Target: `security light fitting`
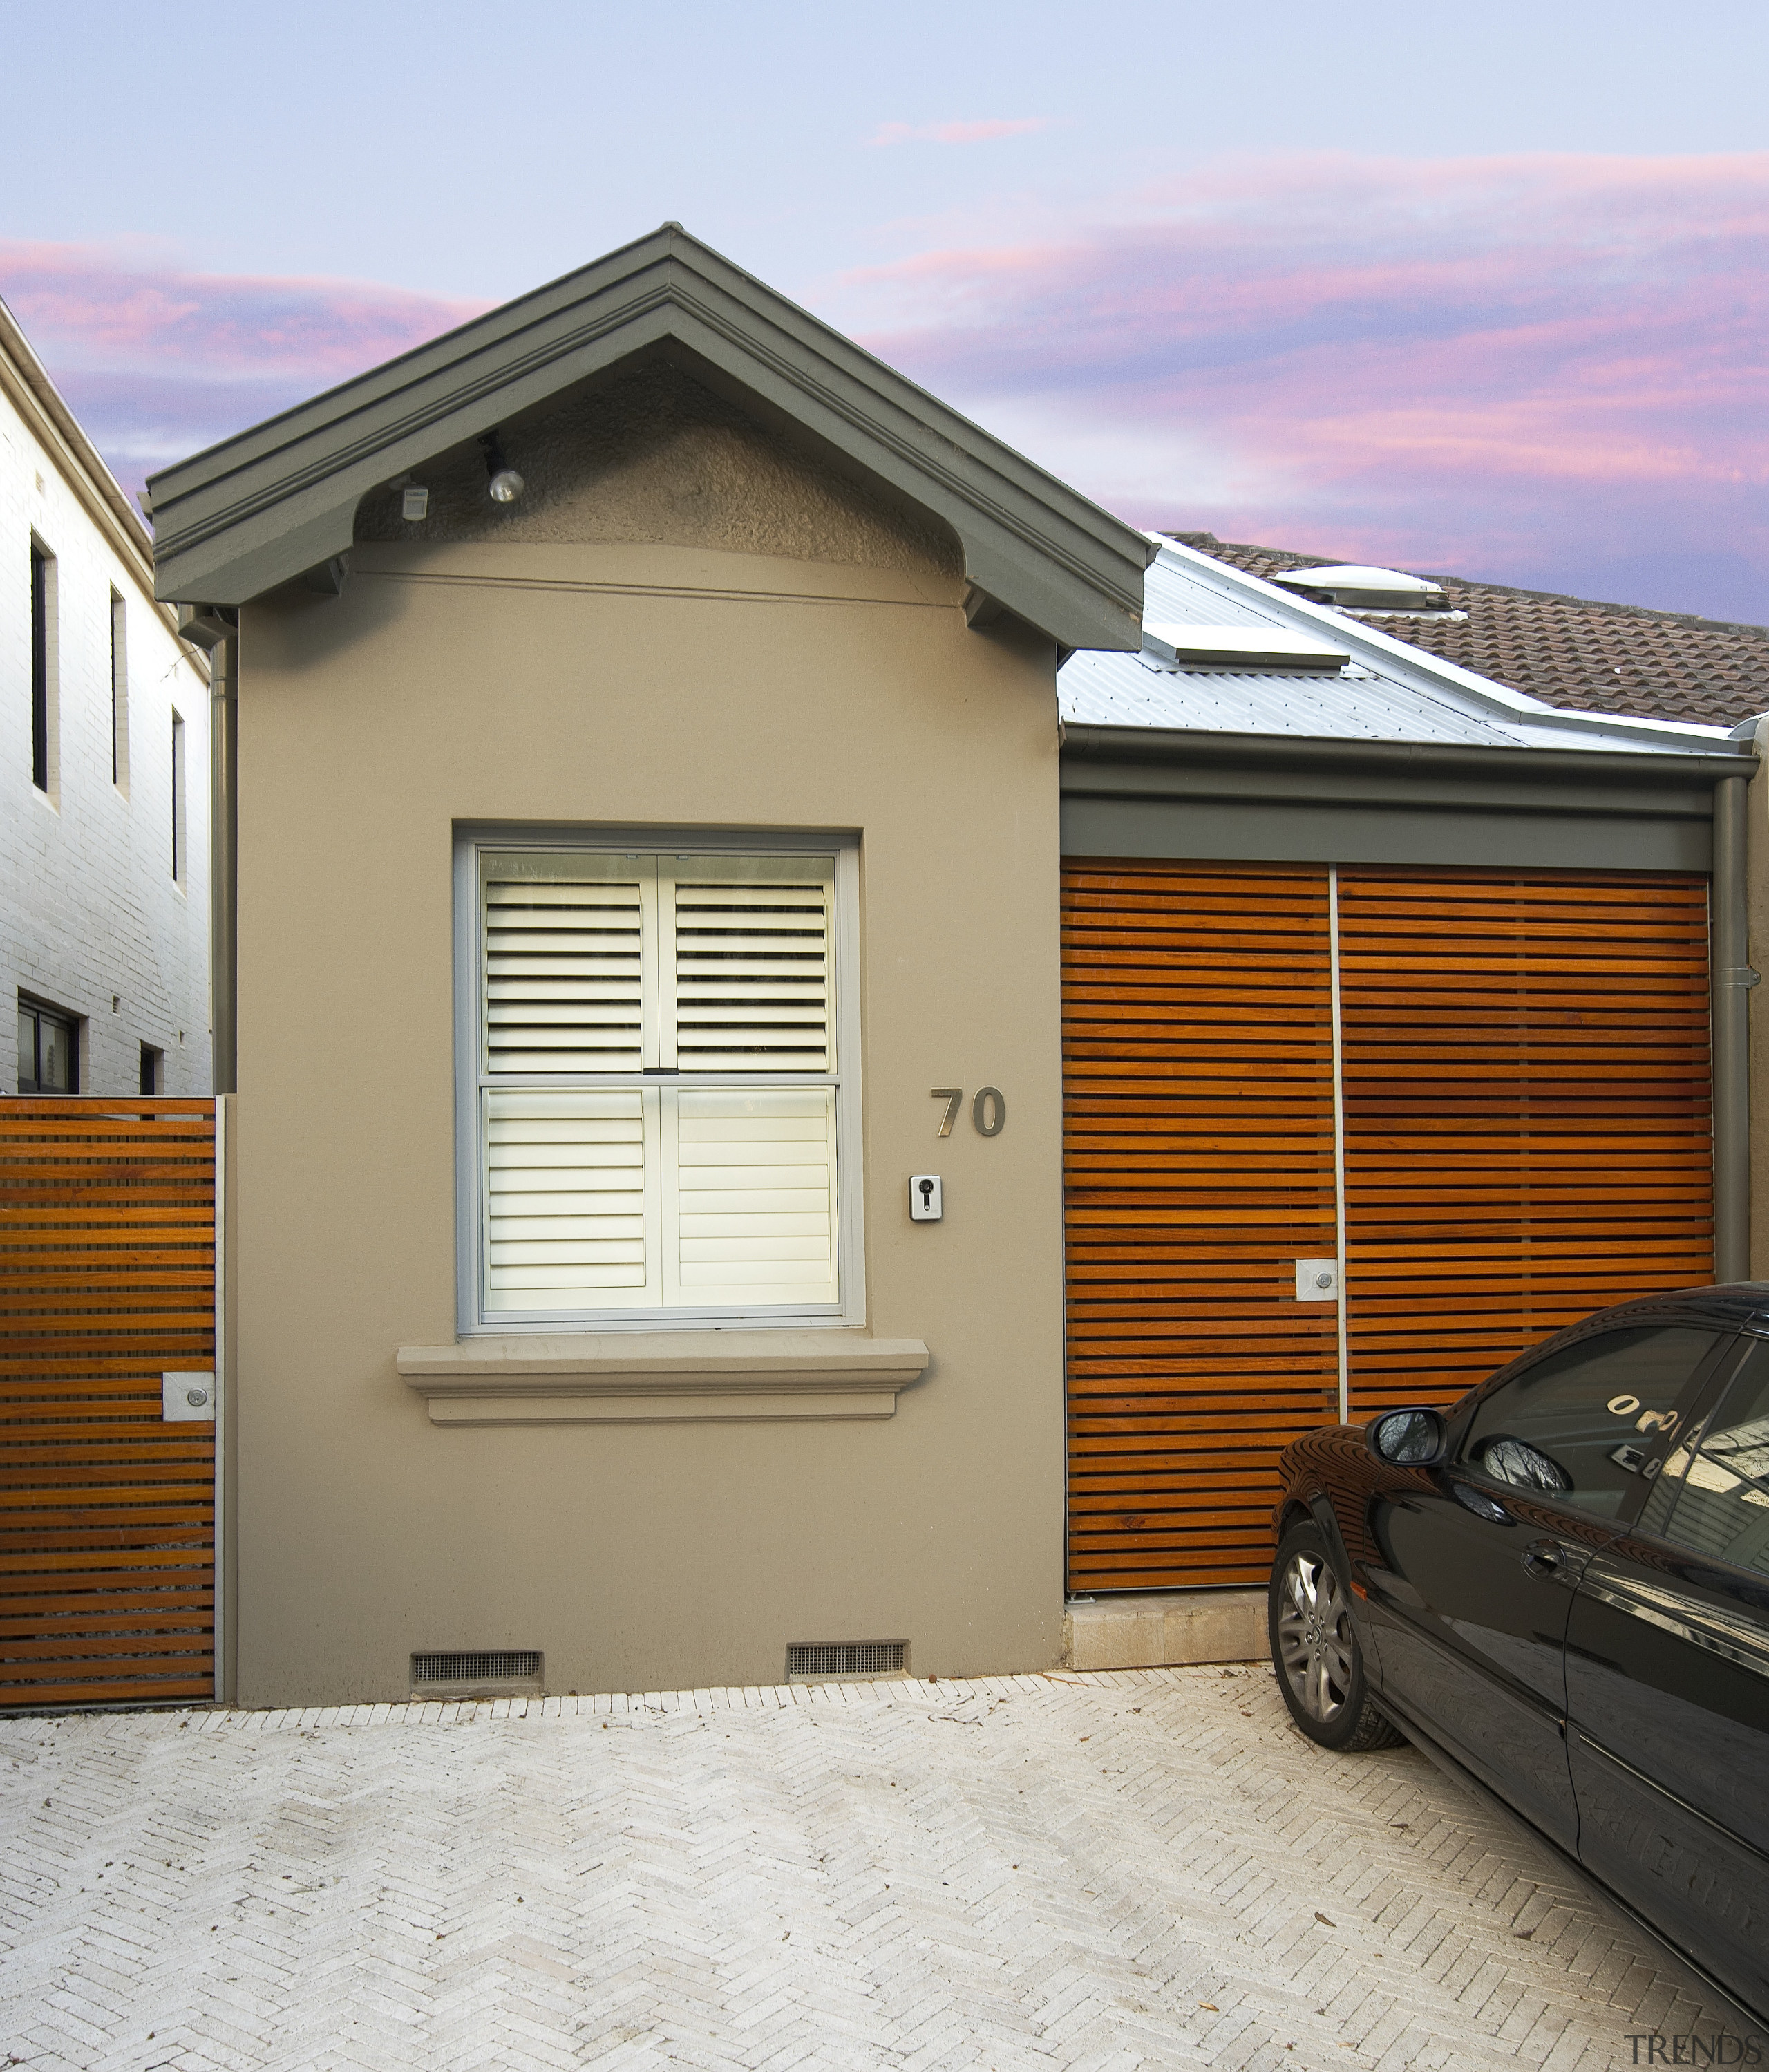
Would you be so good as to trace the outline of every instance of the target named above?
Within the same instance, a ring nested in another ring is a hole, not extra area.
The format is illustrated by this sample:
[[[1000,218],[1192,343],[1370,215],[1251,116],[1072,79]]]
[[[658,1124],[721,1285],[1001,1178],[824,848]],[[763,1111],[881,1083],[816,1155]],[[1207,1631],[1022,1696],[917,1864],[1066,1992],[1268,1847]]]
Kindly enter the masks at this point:
[[[512,504],[522,495],[526,486],[523,476],[507,464],[503,454],[498,433],[494,432],[482,437],[480,442],[486,462],[489,493],[493,500],[501,504]]]

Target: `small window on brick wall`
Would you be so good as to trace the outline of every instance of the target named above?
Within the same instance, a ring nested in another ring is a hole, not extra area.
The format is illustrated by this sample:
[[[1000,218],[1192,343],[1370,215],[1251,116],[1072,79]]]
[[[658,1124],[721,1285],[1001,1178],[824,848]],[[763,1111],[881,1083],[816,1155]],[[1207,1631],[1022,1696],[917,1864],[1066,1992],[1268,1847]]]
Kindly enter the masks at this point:
[[[21,1094],[72,1094],[78,1092],[78,1021],[21,998],[18,1004],[18,1092]]]
[[[31,586],[30,606],[31,690],[32,697],[31,758],[32,782],[37,790],[54,800],[59,788],[57,587],[55,557],[35,537],[31,543]]]
[[[171,871],[174,881],[183,885],[187,875],[185,723],[175,709],[171,715],[170,807]]]
[[[109,592],[112,780],[117,789],[126,797],[129,791],[129,744],[127,621],[125,599],[114,588]]]

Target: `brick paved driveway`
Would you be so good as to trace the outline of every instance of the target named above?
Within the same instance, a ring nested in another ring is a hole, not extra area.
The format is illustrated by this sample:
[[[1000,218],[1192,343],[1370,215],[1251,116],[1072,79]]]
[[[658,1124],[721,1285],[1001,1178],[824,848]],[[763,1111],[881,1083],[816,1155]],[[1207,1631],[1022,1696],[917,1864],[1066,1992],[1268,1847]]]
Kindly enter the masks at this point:
[[[1630,2032],[1698,2028],[1701,2012],[1638,1938],[1408,1750],[1325,1758],[1296,1737],[1262,1667],[787,1690],[289,1714],[171,1714],[11,1721],[0,1726],[0,2058],[36,2067],[190,2068],[880,2067],[1586,2067],[1631,2064]]]

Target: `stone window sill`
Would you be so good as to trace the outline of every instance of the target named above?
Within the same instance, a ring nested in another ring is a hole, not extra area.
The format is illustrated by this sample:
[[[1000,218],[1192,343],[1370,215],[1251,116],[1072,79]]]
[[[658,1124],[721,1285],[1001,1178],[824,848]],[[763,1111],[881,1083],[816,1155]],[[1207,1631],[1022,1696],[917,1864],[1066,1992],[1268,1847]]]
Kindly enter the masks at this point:
[[[399,1347],[397,1368],[408,1385],[425,1398],[432,1424],[452,1426],[576,1423],[884,1418],[894,1415],[897,1392],[918,1379],[930,1362],[928,1348],[918,1340],[876,1338],[859,1331],[761,1330],[471,1338],[447,1346]]]

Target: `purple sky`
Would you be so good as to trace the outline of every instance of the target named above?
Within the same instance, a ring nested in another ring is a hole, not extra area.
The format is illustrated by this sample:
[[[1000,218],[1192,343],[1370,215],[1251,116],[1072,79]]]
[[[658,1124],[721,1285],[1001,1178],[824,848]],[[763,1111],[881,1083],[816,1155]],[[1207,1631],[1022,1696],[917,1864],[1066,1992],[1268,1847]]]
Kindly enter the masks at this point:
[[[463,7],[353,14],[325,1],[229,34],[228,64],[255,80],[251,125],[152,123],[147,147],[127,134],[131,109],[179,96],[180,40],[241,19],[206,6],[171,9],[167,39],[121,8],[101,7],[92,138],[69,141],[33,110],[0,143],[10,210],[0,236],[0,290],[125,484],[673,216],[1110,507],[1139,523],[1769,622],[1768,125],[1754,88],[1769,41],[1755,12],[1714,5],[1705,51],[1626,2],[1561,29],[1548,11],[1495,0],[1480,47],[1411,8],[1355,5],[1329,35],[1269,10],[1243,31],[1217,11],[1103,8],[1080,47],[1073,10],[1032,4],[951,32],[981,39],[958,72],[839,28],[811,47],[822,10],[775,10],[776,47],[696,6],[679,14],[680,91],[657,101],[645,31],[613,10],[516,2],[502,41]],[[31,25],[45,64],[71,56],[75,27]],[[352,44],[346,86],[319,55],[334,32]],[[931,31],[946,17],[917,2],[902,17]],[[510,61],[541,49],[540,74]]]

